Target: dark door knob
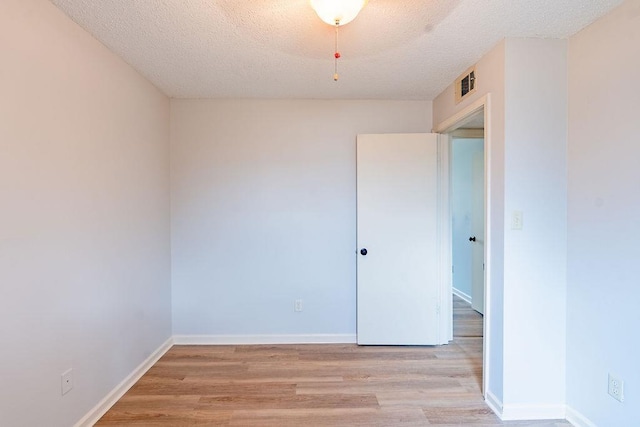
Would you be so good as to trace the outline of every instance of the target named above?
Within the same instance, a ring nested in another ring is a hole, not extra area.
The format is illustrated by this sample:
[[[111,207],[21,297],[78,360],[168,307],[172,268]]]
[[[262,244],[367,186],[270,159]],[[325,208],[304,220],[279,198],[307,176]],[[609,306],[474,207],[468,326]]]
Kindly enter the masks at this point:
[[[471,242],[476,242],[476,237],[474,236],[472,237],[470,237],[469,240]]]
[[[368,252],[366,248],[364,248],[360,250],[360,254],[364,256],[366,256]]]

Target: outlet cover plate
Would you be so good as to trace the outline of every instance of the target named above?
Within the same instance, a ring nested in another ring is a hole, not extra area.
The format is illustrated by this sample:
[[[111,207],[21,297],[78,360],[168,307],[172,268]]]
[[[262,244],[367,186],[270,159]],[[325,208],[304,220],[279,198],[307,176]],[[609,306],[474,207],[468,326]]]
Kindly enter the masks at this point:
[[[68,393],[73,387],[73,371],[74,370],[70,369],[61,374],[61,394],[64,395]]]
[[[618,378],[615,377],[610,374],[608,376],[608,394],[618,401],[623,402],[624,400],[624,382]]]

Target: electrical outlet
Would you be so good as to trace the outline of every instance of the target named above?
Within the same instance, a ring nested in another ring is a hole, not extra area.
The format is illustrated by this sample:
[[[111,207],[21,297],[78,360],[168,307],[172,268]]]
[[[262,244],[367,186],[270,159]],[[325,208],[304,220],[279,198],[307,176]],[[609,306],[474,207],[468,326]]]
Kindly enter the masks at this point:
[[[73,371],[74,370],[70,369],[61,374],[61,394],[64,395],[68,393],[73,387]]]
[[[522,230],[523,228],[523,212],[521,211],[513,211],[512,216],[511,230]]]
[[[302,312],[303,310],[303,303],[302,299],[296,299],[294,303],[294,311],[297,312]]]
[[[610,374],[608,376],[608,394],[618,401],[623,402],[624,400],[624,382]]]

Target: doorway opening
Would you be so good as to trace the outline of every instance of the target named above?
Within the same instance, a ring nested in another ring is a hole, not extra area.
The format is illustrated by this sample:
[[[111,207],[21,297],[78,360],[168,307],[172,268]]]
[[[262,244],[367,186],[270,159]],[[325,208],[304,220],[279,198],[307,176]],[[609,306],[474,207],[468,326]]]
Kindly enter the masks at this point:
[[[485,238],[484,227],[484,128],[465,128],[452,132],[450,140],[450,162],[451,238],[452,260],[453,335],[455,343],[466,348],[469,354],[475,354],[476,360],[481,360],[484,316],[484,242]],[[482,385],[482,376],[480,371],[477,377],[478,385]],[[474,126],[483,126],[481,118]]]
[[[453,294],[471,305],[473,309],[480,314],[484,313],[484,179],[484,129],[477,129],[481,133],[476,136],[461,137],[453,136],[451,140],[451,198],[452,242],[452,280]]]
[[[463,110],[438,125],[434,131],[448,136],[450,153],[451,205],[451,229],[452,267],[451,294],[453,301],[453,334],[454,342],[467,346],[482,358],[482,368],[478,373],[478,381],[485,399],[487,388],[490,334],[488,327],[491,313],[489,304],[491,263],[489,258],[491,241],[490,222],[490,152],[491,148],[489,110],[490,95],[487,94]]]

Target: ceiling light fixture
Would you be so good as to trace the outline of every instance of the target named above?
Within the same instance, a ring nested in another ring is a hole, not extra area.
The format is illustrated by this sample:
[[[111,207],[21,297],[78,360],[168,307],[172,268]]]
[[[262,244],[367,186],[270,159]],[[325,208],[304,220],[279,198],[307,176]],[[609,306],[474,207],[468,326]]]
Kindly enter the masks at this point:
[[[311,5],[321,19],[328,24],[340,26],[348,23],[355,19],[361,10],[365,5],[368,0],[310,0]]]
[[[362,9],[366,4],[368,0],[310,0],[311,5],[321,20],[330,25],[335,26],[335,49],[334,58],[335,64],[334,81],[337,81],[339,77],[337,70],[338,59],[341,57],[338,47],[338,28],[354,20]]]

